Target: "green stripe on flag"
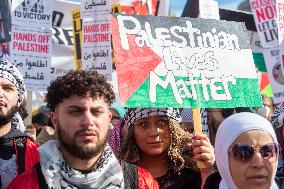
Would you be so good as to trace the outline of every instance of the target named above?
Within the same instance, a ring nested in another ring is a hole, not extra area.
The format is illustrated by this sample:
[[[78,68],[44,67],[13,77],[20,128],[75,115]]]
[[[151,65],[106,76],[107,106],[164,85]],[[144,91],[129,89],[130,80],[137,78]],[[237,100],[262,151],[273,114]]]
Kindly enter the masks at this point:
[[[267,71],[265,63],[264,57],[262,53],[253,53],[253,55],[254,63],[260,72],[267,72]]]
[[[265,96],[273,98],[271,97],[273,97],[271,85],[267,85],[261,92],[261,94],[265,95]]]
[[[172,88],[169,83],[166,89],[165,89],[160,86],[157,87],[157,101],[154,103],[151,102],[149,96],[149,76],[139,88],[128,100],[125,104],[126,107],[190,107],[197,108],[195,107],[211,108],[220,107],[218,108],[241,107],[262,107],[262,102],[257,79],[249,79],[237,78],[235,86],[229,83],[229,88],[232,100],[228,101],[222,100],[214,100],[211,95],[211,91],[209,86],[207,85],[208,92],[209,96],[209,100],[205,102],[202,92],[202,88],[201,84],[195,85],[196,91],[199,91],[198,97],[198,101],[188,98],[184,98],[182,104],[178,104],[175,98],[173,93]],[[223,87],[221,82],[215,84],[215,86],[220,86],[222,90],[217,92],[219,94],[225,94],[225,91]],[[175,77],[175,81],[182,79],[182,80],[186,81],[188,78]],[[187,86],[187,87],[191,93],[190,86]],[[164,80],[165,80],[165,77],[159,77]],[[178,86],[179,91],[180,90],[181,86]],[[182,90],[181,92],[183,95],[184,93]]]

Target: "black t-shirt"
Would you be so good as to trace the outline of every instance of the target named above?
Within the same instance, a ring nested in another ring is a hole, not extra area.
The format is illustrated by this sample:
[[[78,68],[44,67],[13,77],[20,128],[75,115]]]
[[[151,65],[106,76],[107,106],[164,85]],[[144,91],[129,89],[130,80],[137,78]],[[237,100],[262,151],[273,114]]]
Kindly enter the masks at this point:
[[[157,178],[156,179],[159,185],[160,189],[200,189],[201,187],[202,182],[200,173],[189,168],[184,168],[186,169],[182,169],[179,173],[176,173],[171,170],[167,172],[167,174]]]

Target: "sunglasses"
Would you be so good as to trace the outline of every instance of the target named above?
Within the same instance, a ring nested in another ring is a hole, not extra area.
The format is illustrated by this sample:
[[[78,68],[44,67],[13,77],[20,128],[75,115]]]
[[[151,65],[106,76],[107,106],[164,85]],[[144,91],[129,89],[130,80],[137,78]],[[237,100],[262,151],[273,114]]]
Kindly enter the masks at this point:
[[[276,162],[279,154],[280,147],[278,143],[269,143],[267,144],[266,144],[261,147],[254,147],[253,145],[247,144],[237,144],[233,145],[230,149],[235,160],[241,162],[245,163],[250,161],[253,158],[255,151],[258,151],[261,155],[263,159],[271,163]]]

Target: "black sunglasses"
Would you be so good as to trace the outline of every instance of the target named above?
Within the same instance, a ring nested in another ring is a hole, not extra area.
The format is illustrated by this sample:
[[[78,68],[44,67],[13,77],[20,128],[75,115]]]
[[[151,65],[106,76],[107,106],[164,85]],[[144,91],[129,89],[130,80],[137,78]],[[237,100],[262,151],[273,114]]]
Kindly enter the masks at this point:
[[[230,149],[232,152],[234,159],[237,161],[244,162],[242,163],[248,162],[252,159],[255,152],[255,151],[259,151],[263,159],[271,163],[276,162],[279,154],[280,147],[278,143],[269,143],[264,145],[261,147],[254,147],[253,145],[247,144],[237,144],[233,145]]]

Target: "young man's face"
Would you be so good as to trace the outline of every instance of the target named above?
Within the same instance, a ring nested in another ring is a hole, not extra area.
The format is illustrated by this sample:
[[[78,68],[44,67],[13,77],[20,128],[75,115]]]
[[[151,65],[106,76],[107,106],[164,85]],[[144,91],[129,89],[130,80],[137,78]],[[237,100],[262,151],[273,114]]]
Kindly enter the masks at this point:
[[[58,104],[55,110],[51,115],[52,121],[54,125],[58,132],[58,137],[62,147],[73,156],[83,159],[89,159],[99,154],[103,149],[107,141],[109,130],[109,124],[111,119],[111,115],[108,104],[104,101],[103,97],[92,98],[88,96],[84,97],[75,96],[71,96],[71,97]]]
[[[0,124],[6,124],[3,122],[7,122],[5,120],[9,121],[10,117],[12,117],[17,110],[18,104],[18,99],[19,99],[18,95],[18,91],[15,85],[10,81],[4,78],[1,78],[0,76]]]

